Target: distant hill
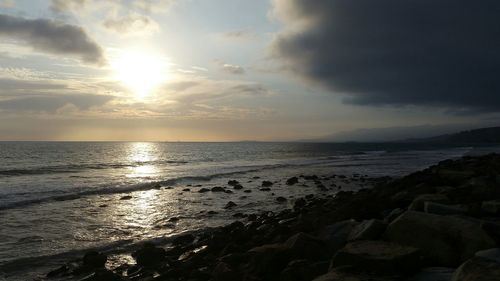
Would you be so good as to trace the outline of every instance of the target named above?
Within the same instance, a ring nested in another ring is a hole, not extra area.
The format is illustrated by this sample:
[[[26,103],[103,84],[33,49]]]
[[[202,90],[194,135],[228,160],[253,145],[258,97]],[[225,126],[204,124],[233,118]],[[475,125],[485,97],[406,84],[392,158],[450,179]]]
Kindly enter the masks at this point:
[[[433,137],[428,138],[408,139],[404,142],[422,142],[445,143],[500,143],[500,127],[490,127],[488,128],[483,128],[471,130],[463,131],[457,133],[441,135]]]

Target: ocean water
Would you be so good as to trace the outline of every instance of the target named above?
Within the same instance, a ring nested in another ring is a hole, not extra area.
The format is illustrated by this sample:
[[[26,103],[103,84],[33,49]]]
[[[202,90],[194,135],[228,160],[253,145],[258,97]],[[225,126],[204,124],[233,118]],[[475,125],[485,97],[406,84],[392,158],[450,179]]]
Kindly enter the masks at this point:
[[[351,175],[355,173],[370,176],[399,176],[421,169],[445,159],[460,157],[467,154],[480,154],[499,149],[488,147],[452,147],[421,144],[361,144],[357,143],[329,144],[244,142],[237,143],[70,142],[0,142],[0,280],[34,280],[62,262],[79,256],[88,249],[105,250],[111,248],[125,250],[138,241],[161,238],[187,231],[221,225],[233,220],[234,213],[252,213],[264,211],[278,211],[291,206],[294,198],[321,192],[312,187],[290,187],[283,184],[287,177],[303,174],[329,175],[336,174]],[[229,179],[237,179],[246,188],[230,193],[197,192],[201,187],[226,186]],[[277,181],[270,192],[258,191],[262,180]],[[360,184],[342,183],[344,190],[354,190],[365,187]],[[239,205],[230,211],[223,208],[229,200]],[[274,199],[278,196],[289,198],[288,203],[280,204]]]

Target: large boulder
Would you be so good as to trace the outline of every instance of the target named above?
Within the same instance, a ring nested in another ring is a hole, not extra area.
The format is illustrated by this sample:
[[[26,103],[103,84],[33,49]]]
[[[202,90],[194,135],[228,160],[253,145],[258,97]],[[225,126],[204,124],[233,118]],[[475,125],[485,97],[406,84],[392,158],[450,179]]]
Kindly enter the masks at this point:
[[[415,275],[407,279],[406,281],[450,281],[455,270],[455,268],[439,267],[430,267],[428,268],[424,268]]]
[[[491,249],[483,250],[476,253],[475,256],[485,258],[490,260],[495,261],[498,263],[500,263],[500,248],[493,248]]]
[[[86,252],[83,258],[83,266],[90,268],[104,268],[105,264],[107,260],[107,256],[105,254],[94,251]]]
[[[281,273],[280,278],[281,281],[296,281],[311,280],[316,277],[326,272],[327,272],[329,264],[328,261],[310,262],[312,261],[305,260],[292,260],[287,266]]]
[[[349,243],[335,254],[331,262],[331,268],[336,268],[344,266],[349,266],[361,272],[371,272],[384,275],[390,275],[394,274],[403,275],[407,275],[416,271],[420,268],[420,256],[417,249],[412,247],[404,246],[389,242],[381,241],[367,241],[358,241]]]
[[[488,201],[482,202],[481,209],[484,212],[488,214],[497,215],[499,215],[500,213],[500,200],[495,200],[491,201]]]
[[[156,264],[165,260],[166,255],[166,251],[162,248],[156,247],[154,244],[150,243],[145,243],[142,248],[138,250],[132,254],[136,261],[139,266],[151,266]]]
[[[331,271],[326,274],[320,276],[312,281],[394,281],[401,280],[395,277],[384,276],[365,274],[367,273],[351,272]]]
[[[326,226],[319,232],[318,237],[322,240],[326,242],[331,251],[335,252],[346,244],[349,236],[353,230],[358,224],[355,220],[345,220]]]
[[[480,257],[474,257],[461,265],[455,272],[451,280],[454,281],[487,281],[500,280],[500,263],[492,260]]]
[[[450,205],[442,204],[434,202],[425,202],[424,205],[424,211],[427,213],[442,215],[464,215],[468,212],[468,208],[466,206],[460,205]]]
[[[223,262],[219,262],[215,267],[213,271],[212,272],[212,276],[213,280],[222,281],[230,281],[241,280],[241,279],[237,272],[231,269],[229,265]]]
[[[326,243],[319,239],[310,235],[303,233],[298,233],[289,238],[283,245],[288,248],[293,257],[298,258],[302,258],[316,261],[330,258],[331,254],[326,249]]]
[[[411,211],[407,211],[391,223],[388,227],[385,234],[387,239],[394,242],[419,248],[431,264],[440,266],[453,267],[457,266],[462,262],[473,256],[475,252],[485,249],[494,248],[496,244],[494,240],[482,229],[480,221],[452,216],[443,216]]]
[[[285,268],[291,259],[290,251],[287,247],[281,244],[269,244],[256,247],[251,249],[247,252],[251,255],[251,259],[249,265],[249,269],[252,274],[263,276],[267,276],[271,280],[279,280],[281,271]]]
[[[348,241],[363,240],[375,240],[381,237],[387,227],[386,223],[380,220],[374,219],[370,219],[372,220],[367,220],[363,221],[354,227],[348,237]]]
[[[417,211],[423,211],[424,209],[424,203],[427,202],[434,202],[444,204],[449,204],[450,202],[449,198],[446,196],[442,194],[423,194],[421,195],[416,197],[412,202],[408,208],[408,210]]]

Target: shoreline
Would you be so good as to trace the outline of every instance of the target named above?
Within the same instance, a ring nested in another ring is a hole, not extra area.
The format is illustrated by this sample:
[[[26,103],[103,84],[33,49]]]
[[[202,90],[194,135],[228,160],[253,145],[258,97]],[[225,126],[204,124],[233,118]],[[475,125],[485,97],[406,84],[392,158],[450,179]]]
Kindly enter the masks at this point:
[[[491,154],[486,156],[466,157],[455,160],[446,160],[426,169],[395,180],[385,179],[372,188],[353,192],[341,191],[335,196],[320,198],[313,196],[296,199],[292,208],[276,213],[252,214],[225,226],[177,236],[168,247],[146,243],[133,252],[136,265],[122,264],[108,271],[104,267],[107,257],[101,253],[89,252],[79,264],[70,263],[50,272],[46,280],[58,280],[62,277],[68,280],[175,280],[313,280],[344,280],[349,277],[358,280],[434,280],[439,279],[418,279],[418,276],[455,276],[453,280],[478,280],[460,278],[481,269],[480,277],[489,274],[497,278],[500,272],[488,266],[500,264],[500,253],[491,251],[485,254],[479,251],[500,247],[500,154]],[[288,178],[290,185],[298,184],[304,177]],[[316,181],[317,186],[321,185],[322,178],[309,178]],[[480,252],[481,257],[475,257],[476,252]],[[441,267],[431,271],[429,267]]]

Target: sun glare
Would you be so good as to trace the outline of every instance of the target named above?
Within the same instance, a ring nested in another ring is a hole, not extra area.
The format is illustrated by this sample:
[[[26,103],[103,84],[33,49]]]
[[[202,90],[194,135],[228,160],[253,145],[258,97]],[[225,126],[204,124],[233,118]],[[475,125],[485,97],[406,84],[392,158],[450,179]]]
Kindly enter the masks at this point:
[[[115,78],[120,81],[130,89],[135,94],[137,98],[144,98],[149,95],[155,90],[167,79],[168,73],[168,61],[163,56],[154,54],[144,51],[135,51],[128,50],[124,51],[120,51],[113,60],[111,64],[112,66]]]

